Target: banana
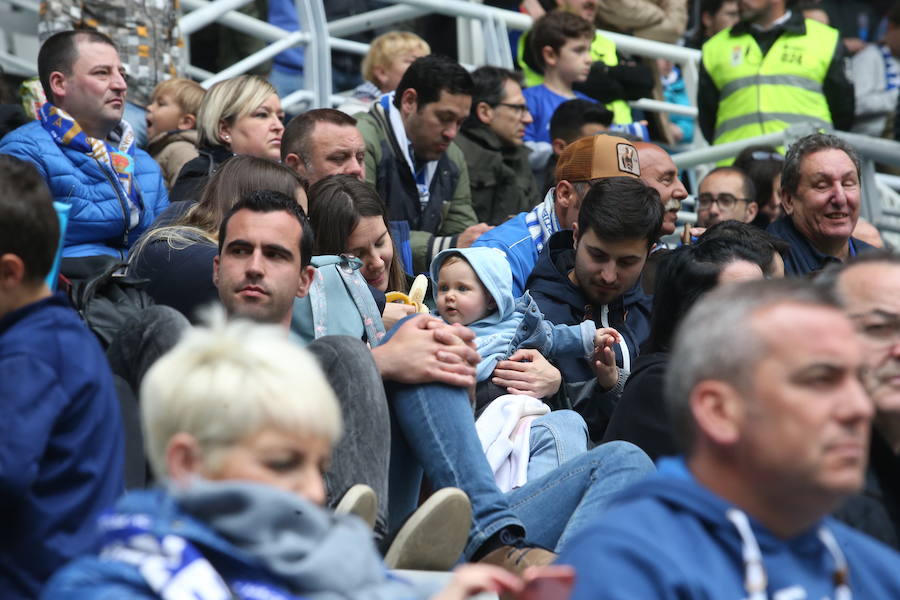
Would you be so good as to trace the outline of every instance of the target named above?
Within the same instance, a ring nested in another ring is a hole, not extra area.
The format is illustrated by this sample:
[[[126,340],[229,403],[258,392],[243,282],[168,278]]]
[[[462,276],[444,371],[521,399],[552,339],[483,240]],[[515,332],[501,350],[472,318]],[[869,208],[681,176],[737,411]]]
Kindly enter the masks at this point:
[[[413,305],[413,303],[407,294],[397,291],[387,292],[385,296],[387,302],[397,302],[402,304]]]
[[[416,304],[423,304],[428,285],[428,280],[425,274],[418,274],[416,277],[409,291],[409,299]]]
[[[415,279],[411,287],[408,295],[402,292],[396,291],[387,292],[385,296],[387,302],[394,302],[414,306],[417,313],[426,314],[430,312],[424,301],[425,294],[427,289],[428,282],[427,278],[424,274],[420,274]]]

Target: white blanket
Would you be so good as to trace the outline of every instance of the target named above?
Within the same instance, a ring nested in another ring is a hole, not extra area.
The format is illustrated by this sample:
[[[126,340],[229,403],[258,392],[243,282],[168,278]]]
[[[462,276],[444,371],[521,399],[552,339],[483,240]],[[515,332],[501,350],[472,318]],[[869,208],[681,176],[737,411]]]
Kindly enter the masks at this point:
[[[550,412],[550,408],[538,399],[529,396],[508,394],[500,397],[491,402],[476,422],[476,429],[484,452],[492,469],[498,488],[504,493],[523,485],[527,480],[527,471],[530,452],[530,426],[534,419]]]

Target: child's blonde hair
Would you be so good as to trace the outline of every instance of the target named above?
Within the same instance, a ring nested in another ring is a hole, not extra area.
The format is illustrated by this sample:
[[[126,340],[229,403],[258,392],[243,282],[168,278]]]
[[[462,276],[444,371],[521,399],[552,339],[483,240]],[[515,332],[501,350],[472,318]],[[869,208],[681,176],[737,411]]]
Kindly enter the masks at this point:
[[[414,33],[402,31],[390,31],[375,38],[371,44],[368,52],[362,61],[361,70],[365,81],[375,82],[374,67],[388,68],[396,56],[402,53],[420,50],[425,54],[431,54],[430,45],[423,39]]]
[[[207,91],[198,83],[192,80],[184,78],[172,78],[159,83],[154,89],[151,97],[154,100],[161,95],[166,94],[170,95],[174,101],[178,104],[184,114],[196,115]]]

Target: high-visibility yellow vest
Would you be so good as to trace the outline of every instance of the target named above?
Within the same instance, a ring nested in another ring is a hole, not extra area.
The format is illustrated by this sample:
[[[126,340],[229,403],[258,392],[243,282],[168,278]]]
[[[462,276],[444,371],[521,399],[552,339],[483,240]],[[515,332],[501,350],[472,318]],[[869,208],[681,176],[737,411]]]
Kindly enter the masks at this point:
[[[601,62],[611,67],[618,64],[615,42],[597,32],[590,48],[592,60]],[[526,87],[532,87],[543,83],[543,75],[533,70],[524,60],[525,44],[525,39],[530,32],[526,32],[519,37],[517,49],[517,57],[518,63],[522,70]],[[613,114],[613,123],[620,124],[629,124],[633,121],[630,108],[625,100],[615,100],[605,105]]]
[[[837,30],[806,18],[806,35],[798,35],[786,32],[779,37],[765,56],[750,33],[732,36],[729,29],[715,35],[702,46],[702,58],[704,66],[719,91],[719,102],[713,144],[720,144],[783,130],[792,124],[805,122],[825,127],[832,125],[831,113],[823,91],[823,86],[839,35]]]

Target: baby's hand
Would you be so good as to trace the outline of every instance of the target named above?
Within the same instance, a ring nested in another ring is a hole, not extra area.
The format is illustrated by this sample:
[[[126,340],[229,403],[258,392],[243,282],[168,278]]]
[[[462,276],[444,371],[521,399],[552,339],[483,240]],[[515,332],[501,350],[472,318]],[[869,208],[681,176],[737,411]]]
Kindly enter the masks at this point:
[[[596,331],[594,342],[595,346],[594,352],[591,358],[591,363],[601,390],[606,391],[615,387],[618,381],[618,372],[613,345],[621,341],[621,334],[613,328],[601,328]]]
[[[620,342],[621,340],[621,334],[616,330],[612,328],[598,328],[595,334],[594,341],[595,351],[599,350],[605,347],[609,347]]]

